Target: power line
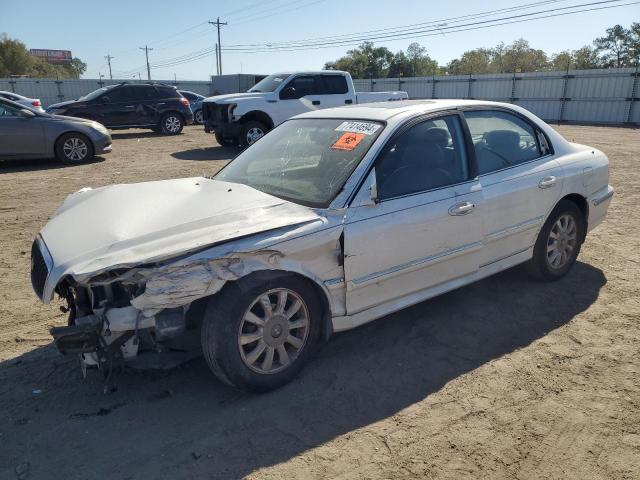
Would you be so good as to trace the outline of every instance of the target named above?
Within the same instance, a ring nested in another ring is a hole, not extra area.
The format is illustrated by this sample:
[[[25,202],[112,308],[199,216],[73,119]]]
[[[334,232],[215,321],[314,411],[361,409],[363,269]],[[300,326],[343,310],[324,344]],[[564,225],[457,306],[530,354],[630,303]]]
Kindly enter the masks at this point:
[[[576,8],[606,3],[618,2],[621,0],[609,0],[577,5],[560,9],[550,9],[522,15],[516,15],[478,22],[472,22],[456,26],[440,27],[413,32],[404,33],[403,36],[408,34],[414,37],[424,37],[438,35],[444,29],[449,33],[453,33],[483,29],[504,25],[569,15],[580,13],[621,7],[640,3],[638,1],[621,4],[581,9]],[[287,51],[310,50],[335,47],[335,44],[310,44],[306,45],[287,46],[271,48],[238,48],[228,47],[223,50],[228,53],[259,53],[269,51]],[[185,55],[179,60],[158,64],[156,67],[160,68],[192,62],[210,55],[212,49],[206,49],[201,51],[195,52],[191,56]],[[537,15],[566,9],[573,7],[574,11],[556,13],[532,18],[521,18],[526,16]],[[389,35],[367,38],[371,40],[381,37],[389,37]],[[348,42],[357,43],[363,39],[355,39]],[[403,38],[392,38],[385,41],[395,41]],[[393,37],[397,37],[401,34],[394,34]]]

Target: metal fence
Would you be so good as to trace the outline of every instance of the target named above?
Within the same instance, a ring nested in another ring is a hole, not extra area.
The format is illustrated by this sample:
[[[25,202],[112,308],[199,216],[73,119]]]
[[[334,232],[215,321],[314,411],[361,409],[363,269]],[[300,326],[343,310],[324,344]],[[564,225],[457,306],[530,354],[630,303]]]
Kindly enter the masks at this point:
[[[0,79],[0,91],[9,91],[32,98],[39,98],[45,107],[51,104],[75,99],[104,86],[123,82],[123,80],[67,79],[63,80],[24,78],[17,79]],[[212,82],[202,81],[185,81],[159,80],[154,82],[174,85],[180,89],[192,91],[207,96],[215,92],[215,87]],[[144,83],[144,81],[126,80],[130,83]]]
[[[478,99],[514,103],[527,109],[547,121],[558,122],[599,124],[640,125],[640,74],[637,68],[574,70],[562,72],[541,72],[506,74],[459,75],[404,78],[385,78],[366,80],[354,80],[356,91],[405,90],[411,99],[445,98]]]
[[[637,67],[617,69],[573,70],[562,72],[540,72],[507,74],[461,75],[404,78],[386,78],[354,81],[357,91],[405,90],[413,99],[446,98],[481,99],[513,103],[526,108],[547,121],[597,124],[640,125],[640,74]],[[84,79],[74,80],[31,79],[0,79],[0,90],[12,91],[26,96],[40,98],[44,105],[77,98],[102,86],[119,82],[113,81]],[[214,94],[244,92],[263,76],[253,75],[225,75],[218,77],[212,77],[210,81],[158,81],[209,96]]]

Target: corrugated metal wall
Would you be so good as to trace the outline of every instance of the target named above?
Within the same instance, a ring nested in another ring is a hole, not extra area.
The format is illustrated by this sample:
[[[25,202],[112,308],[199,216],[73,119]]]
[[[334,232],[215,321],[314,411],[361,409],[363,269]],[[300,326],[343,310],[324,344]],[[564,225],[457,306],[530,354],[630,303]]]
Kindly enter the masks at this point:
[[[562,72],[540,72],[509,74],[465,75],[404,78],[359,79],[354,81],[357,91],[406,90],[411,98],[470,98],[509,102],[526,108],[545,120],[557,122],[565,122],[640,125],[640,76],[637,68],[620,69],[581,70]],[[56,81],[49,79],[0,79],[0,90],[6,90],[41,99],[44,105],[77,98],[104,85],[118,82],[85,79]],[[249,89],[260,76],[243,74],[212,77],[210,82],[200,81],[160,81],[205,95],[243,92]]]
[[[508,74],[460,75],[406,78],[362,79],[354,81],[357,91],[403,90],[408,92],[410,98],[471,98],[514,103],[528,109],[545,120],[559,122],[618,124],[631,124],[640,125],[640,75],[637,68],[580,70],[564,72],[539,72]]]
[[[110,80],[80,79],[76,80],[30,79],[5,79],[0,79],[0,90],[14,92],[28,97],[39,98],[45,107],[51,104],[77,98],[103,86],[122,82],[122,80]],[[192,91],[203,95],[208,96],[214,91],[214,86],[211,82],[201,81],[185,81],[157,80],[156,82],[174,85],[181,89]],[[145,83],[136,80],[132,81],[128,83]]]

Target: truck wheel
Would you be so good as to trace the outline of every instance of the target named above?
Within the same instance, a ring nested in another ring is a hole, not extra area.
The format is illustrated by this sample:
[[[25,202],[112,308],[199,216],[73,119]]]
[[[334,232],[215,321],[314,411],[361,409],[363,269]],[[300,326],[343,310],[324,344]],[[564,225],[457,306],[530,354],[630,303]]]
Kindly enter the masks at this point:
[[[240,390],[259,392],[270,391],[291,381],[315,352],[319,344],[322,320],[320,303],[311,285],[292,275],[283,275],[272,279],[250,276],[228,285],[210,300],[205,311],[201,333],[203,353],[209,366],[218,379]]]
[[[236,138],[224,137],[220,134],[219,133],[215,133],[215,137],[217,142],[220,146],[227,147],[232,147],[237,146],[237,140]]]
[[[256,121],[249,121],[243,125],[240,141],[242,147],[246,147],[250,146],[264,136],[269,130],[267,126],[260,122]]]

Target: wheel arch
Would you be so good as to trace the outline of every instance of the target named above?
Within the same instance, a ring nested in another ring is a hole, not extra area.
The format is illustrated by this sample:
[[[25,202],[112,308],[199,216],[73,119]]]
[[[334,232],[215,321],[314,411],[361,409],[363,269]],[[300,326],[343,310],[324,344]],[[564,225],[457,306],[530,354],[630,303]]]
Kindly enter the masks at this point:
[[[274,123],[272,119],[268,114],[263,111],[259,110],[254,110],[245,114],[241,117],[240,121],[241,125],[250,121],[257,121],[266,125],[270,130],[274,128]]]
[[[569,201],[575,204],[583,214],[583,219],[585,223],[584,233],[583,237],[580,241],[584,242],[588,228],[589,210],[589,206],[586,198],[582,194],[578,193],[571,193],[566,195],[559,199],[554,208],[562,201]]]
[[[87,134],[81,131],[77,130],[65,130],[58,134],[52,144],[54,155],[56,150],[58,143],[63,136],[69,134],[77,134],[81,135],[88,140],[95,154],[96,147],[94,142],[92,138]]]
[[[278,279],[285,276],[294,277],[305,283],[311,287],[320,301],[322,312],[321,338],[327,340],[333,332],[332,315],[331,305],[328,294],[324,286],[310,276],[300,273],[296,271],[280,269],[277,270],[266,269],[262,270],[255,270],[235,280],[226,282],[222,289],[214,294],[197,300],[192,303],[189,309],[194,317],[204,315],[205,308],[208,302],[227,289],[238,289],[242,292],[246,288],[254,282],[267,283]]]

